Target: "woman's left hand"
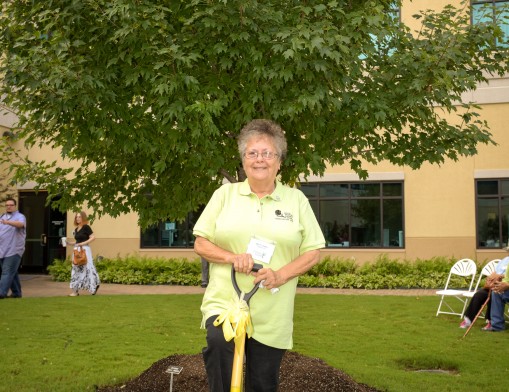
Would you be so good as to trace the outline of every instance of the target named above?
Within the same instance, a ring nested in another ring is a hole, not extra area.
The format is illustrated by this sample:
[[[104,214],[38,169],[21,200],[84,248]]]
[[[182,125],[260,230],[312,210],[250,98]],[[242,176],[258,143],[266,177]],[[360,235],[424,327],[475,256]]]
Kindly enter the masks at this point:
[[[269,267],[260,269],[258,273],[256,273],[254,283],[257,284],[262,281],[265,288],[269,289],[277,288],[285,284],[292,279],[305,273],[317,263],[319,262],[319,257],[320,253],[318,249],[305,252],[289,263],[277,270],[273,270]]]
[[[277,288],[281,286],[285,283],[282,277],[280,272],[272,270],[271,268],[262,268],[256,273],[256,277],[254,281],[255,285],[262,281],[263,281],[263,288],[269,289]]]

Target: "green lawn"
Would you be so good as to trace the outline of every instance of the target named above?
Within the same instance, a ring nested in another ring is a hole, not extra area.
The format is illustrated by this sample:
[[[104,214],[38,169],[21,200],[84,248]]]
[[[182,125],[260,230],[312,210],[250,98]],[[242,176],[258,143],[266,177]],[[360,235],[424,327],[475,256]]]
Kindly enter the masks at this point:
[[[26,298],[0,301],[0,391],[93,391],[95,385],[110,385],[135,377],[157,360],[176,353],[197,354],[204,344],[204,331],[199,329],[201,316],[199,310],[201,295],[98,296],[94,297]],[[438,297],[298,295],[296,301],[294,350],[302,354],[323,359],[329,364],[344,371],[358,381],[389,391],[482,391],[506,391],[509,366],[509,332],[487,333],[480,331],[481,319],[464,340],[464,330],[458,329],[460,317],[444,316],[435,317]],[[451,372],[419,372],[418,369],[443,369]]]

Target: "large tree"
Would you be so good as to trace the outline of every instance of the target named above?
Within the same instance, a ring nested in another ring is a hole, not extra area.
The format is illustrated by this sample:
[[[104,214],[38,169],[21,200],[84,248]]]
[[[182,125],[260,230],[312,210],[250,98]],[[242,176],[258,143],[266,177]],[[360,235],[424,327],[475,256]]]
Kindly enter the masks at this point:
[[[282,181],[291,183],[301,174],[323,174],[327,162],[333,165],[347,163],[363,177],[362,162],[386,161],[418,169],[423,162],[441,163],[446,159],[475,154],[478,143],[493,143],[487,124],[479,119],[479,107],[461,101],[462,94],[476,87],[488,75],[508,72],[507,51],[496,47],[502,31],[491,23],[471,25],[467,1],[460,10],[448,5],[440,12],[425,11],[415,17],[422,23],[418,31],[410,31],[391,16],[391,0],[271,1],[241,0],[73,0],[47,1],[5,0],[0,18],[1,91],[4,101],[19,114],[19,136],[29,147],[41,145],[52,146],[73,169],[61,167],[51,162],[34,162],[24,156],[3,154],[3,160],[10,160],[14,178],[21,182],[33,180],[52,195],[61,195],[59,207],[67,210],[86,203],[99,214],[117,215],[129,211],[138,211],[142,226],[168,217],[181,218],[207,201],[212,191],[225,179],[236,181],[243,177],[235,140],[240,128],[252,118],[270,118],[280,123],[286,131],[290,149],[281,173]]]

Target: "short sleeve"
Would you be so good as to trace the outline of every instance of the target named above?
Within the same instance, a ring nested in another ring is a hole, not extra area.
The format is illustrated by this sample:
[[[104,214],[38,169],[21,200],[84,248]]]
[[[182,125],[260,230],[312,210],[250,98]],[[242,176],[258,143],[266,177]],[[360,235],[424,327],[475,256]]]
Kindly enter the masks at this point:
[[[92,235],[93,233],[93,232],[90,226],[88,225],[84,225],[83,227],[84,233],[88,236]]]
[[[212,242],[215,236],[216,222],[219,215],[220,214],[224,204],[224,194],[225,196],[224,185],[216,190],[213,194],[199,218],[195,225],[193,229],[193,235],[202,237],[207,239]]]
[[[303,230],[303,236],[300,248],[300,254],[313,250],[320,249],[325,247],[325,239],[321,229],[314,213],[307,198],[302,193],[300,204],[300,219]]]

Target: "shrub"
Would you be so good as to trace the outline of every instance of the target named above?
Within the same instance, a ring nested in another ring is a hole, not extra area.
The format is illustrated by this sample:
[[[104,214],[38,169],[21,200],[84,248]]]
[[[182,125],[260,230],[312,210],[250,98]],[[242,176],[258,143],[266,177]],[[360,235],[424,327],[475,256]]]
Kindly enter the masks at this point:
[[[104,258],[94,262],[102,283],[134,284],[162,284],[185,285],[199,285],[201,281],[201,264],[198,260],[190,261],[184,258],[180,259],[153,258],[129,256],[125,258]],[[55,260],[47,269],[50,275],[57,281],[69,281],[71,276],[71,263],[69,259],[64,260]]]
[[[357,267],[354,260],[350,259],[343,259],[341,258],[333,259],[329,256],[326,256],[321,262],[314,266],[311,270],[307,272],[307,275],[316,276],[322,276],[320,275],[328,276],[341,274],[346,273],[353,273],[356,271]]]
[[[306,287],[375,289],[417,288],[434,289],[443,287],[452,266],[456,260],[451,258],[438,257],[427,260],[418,259],[414,261],[390,259],[387,255],[382,254],[373,261],[360,266],[352,259],[326,257],[305,274],[299,277],[299,286]],[[130,284],[163,284],[196,286],[201,283],[201,263],[198,259],[190,261],[184,258],[180,259],[152,258],[135,256],[130,256],[123,258],[103,258],[95,263],[102,282],[107,283]],[[56,260],[48,267],[48,271],[55,281],[70,281],[71,266],[70,259],[66,260]],[[453,277],[454,284],[463,287],[468,287],[469,281],[460,277]]]
[[[364,274],[368,274],[375,273],[383,276],[388,275],[406,275],[410,274],[414,267],[409,261],[405,261],[393,260],[389,259],[387,255],[383,254],[377,257],[373,263],[368,263],[364,265],[359,269],[359,273]]]

